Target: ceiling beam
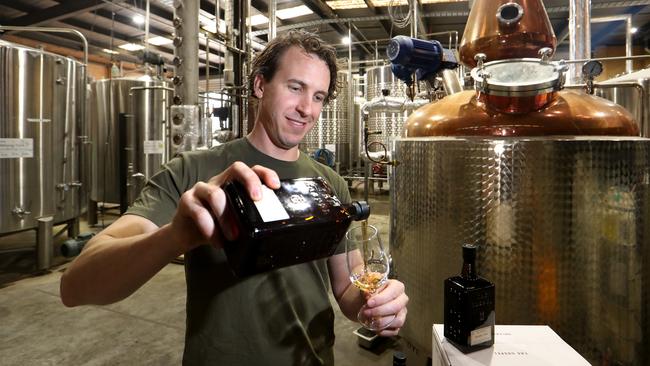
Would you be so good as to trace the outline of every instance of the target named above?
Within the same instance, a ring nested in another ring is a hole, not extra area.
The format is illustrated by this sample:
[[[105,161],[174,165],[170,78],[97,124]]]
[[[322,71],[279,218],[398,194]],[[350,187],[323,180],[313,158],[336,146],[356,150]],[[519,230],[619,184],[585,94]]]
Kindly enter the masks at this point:
[[[305,5],[317,15],[322,18],[335,19],[339,16],[330,9],[325,3],[319,0],[303,0],[304,5]],[[341,35],[344,36],[348,36],[348,32],[345,27],[338,23],[330,23],[329,25]],[[359,41],[365,40],[365,36],[352,24],[352,35]],[[364,52],[372,56],[374,55],[365,45],[361,44],[357,44],[356,47],[362,54]]]
[[[107,4],[98,0],[68,0],[57,5],[31,12],[23,16],[12,19],[3,25],[18,26],[36,26],[47,22],[59,20],[71,17],[107,6]]]
[[[391,35],[391,25],[390,21],[384,20],[380,20],[379,22],[389,38]],[[383,15],[381,11],[373,5],[371,1],[369,0],[364,0],[365,3],[369,10],[375,15]]]

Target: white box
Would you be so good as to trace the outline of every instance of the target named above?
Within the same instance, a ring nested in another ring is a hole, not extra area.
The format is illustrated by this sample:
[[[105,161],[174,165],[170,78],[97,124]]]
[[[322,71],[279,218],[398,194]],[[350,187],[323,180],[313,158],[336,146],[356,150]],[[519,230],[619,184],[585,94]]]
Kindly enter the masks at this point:
[[[477,366],[481,365],[500,366],[591,366],[586,360],[564,341],[548,326],[508,325],[495,325],[495,343],[493,347],[488,348],[468,354],[464,354],[444,338],[444,326],[440,324],[433,324],[433,331],[432,366]]]

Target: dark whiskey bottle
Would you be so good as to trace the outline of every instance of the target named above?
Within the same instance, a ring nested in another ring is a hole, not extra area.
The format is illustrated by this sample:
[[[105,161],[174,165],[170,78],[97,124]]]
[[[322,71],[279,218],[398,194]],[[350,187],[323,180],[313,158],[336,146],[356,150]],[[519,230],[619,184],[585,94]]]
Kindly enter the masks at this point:
[[[444,337],[464,353],[468,353],[494,345],[495,305],[495,285],[487,280],[477,275],[475,263],[477,247],[466,243],[462,248],[464,261],[461,275],[452,277],[445,280],[444,293]]]
[[[263,185],[263,198],[258,201],[253,201],[244,187],[238,182],[230,182],[224,186],[229,208],[233,211],[239,235],[236,240],[224,244],[225,253],[230,266],[235,274],[241,277],[331,256],[343,238],[352,220],[366,220],[371,210],[365,201],[355,201],[349,204],[343,204],[336,196],[331,186],[322,178],[300,178],[295,179],[282,180],[280,188],[274,191]]]

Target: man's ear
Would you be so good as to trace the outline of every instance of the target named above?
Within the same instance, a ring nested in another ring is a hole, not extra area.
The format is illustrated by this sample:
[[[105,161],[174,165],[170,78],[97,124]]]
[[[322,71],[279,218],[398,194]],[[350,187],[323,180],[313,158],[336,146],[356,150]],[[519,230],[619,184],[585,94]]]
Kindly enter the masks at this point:
[[[253,93],[257,98],[261,98],[263,97],[263,93],[265,81],[263,76],[260,74],[256,74],[255,77],[253,85],[254,89]]]

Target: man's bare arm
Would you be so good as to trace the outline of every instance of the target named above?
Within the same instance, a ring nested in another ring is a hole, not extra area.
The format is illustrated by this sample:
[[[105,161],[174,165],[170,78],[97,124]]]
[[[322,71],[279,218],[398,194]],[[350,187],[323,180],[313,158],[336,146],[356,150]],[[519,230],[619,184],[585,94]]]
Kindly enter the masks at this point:
[[[136,215],[124,215],[103,231],[94,237],[86,246],[80,256],[75,259],[62,276],[60,290],[63,303],[67,306],[74,306],[86,304],[107,304],[119,301],[127,297],[139,288],[173,259],[182,253],[182,246],[169,233],[168,225],[159,228],[149,220]]]

